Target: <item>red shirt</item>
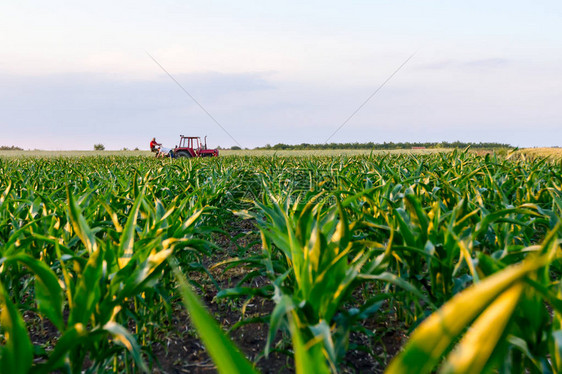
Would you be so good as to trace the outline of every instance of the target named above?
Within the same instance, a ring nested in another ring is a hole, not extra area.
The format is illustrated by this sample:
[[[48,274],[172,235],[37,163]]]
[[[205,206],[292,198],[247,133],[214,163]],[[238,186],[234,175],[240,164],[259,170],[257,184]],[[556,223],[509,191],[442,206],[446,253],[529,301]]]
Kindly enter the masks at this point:
[[[154,140],[153,139],[150,143],[150,147],[151,149],[155,147],[158,143]]]

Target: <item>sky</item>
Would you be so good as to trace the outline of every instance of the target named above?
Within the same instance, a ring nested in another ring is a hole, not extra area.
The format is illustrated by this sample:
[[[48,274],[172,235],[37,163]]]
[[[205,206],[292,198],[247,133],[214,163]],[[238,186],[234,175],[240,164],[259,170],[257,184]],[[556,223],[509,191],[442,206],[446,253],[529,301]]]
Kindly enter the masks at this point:
[[[518,1],[439,1],[435,0],[293,1],[171,1],[20,1],[6,0],[0,6],[0,144],[28,149],[65,150],[87,150],[100,143],[108,149],[147,149],[152,136],[169,148],[178,143],[179,135],[208,137],[208,146],[225,148],[235,145],[250,148],[267,144],[323,143],[341,126],[329,142],[421,142],[432,141],[499,142],[521,147],[562,146],[562,2],[556,0]],[[350,120],[346,121],[389,77],[393,77]],[[149,53],[186,90],[187,94],[149,57]],[[394,72],[411,56],[415,55],[393,76]]]

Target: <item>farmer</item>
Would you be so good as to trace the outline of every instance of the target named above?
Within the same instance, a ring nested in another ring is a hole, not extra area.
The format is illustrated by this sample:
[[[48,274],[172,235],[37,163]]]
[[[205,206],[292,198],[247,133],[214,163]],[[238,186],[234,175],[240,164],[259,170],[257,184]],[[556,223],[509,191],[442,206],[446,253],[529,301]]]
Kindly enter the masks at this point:
[[[163,157],[161,158],[167,157],[174,158],[174,154],[173,150],[165,147],[161,146],[158,150],[156,157]]]
[[[158,152],[159,150],[157,146],[162,146],[162,144],[156,142],[155,138],[154,137],[150,143],[150,146],[151,152]]]

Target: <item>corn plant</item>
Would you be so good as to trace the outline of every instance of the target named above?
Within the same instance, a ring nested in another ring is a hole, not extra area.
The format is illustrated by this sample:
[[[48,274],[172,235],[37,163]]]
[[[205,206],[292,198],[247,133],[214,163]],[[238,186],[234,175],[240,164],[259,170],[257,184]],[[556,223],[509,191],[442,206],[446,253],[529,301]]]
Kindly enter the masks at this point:
[[[482,254],[479,259],[481,270],[487,277],[457,295],[424,321],[414,332],[404,350],[387,369],[386,373],[430,373],[439,363],[445,373],[476,373],[498,369],[502,372],[560,372],[560,313],[562,305],[558,282],[554,283],[555,292],[551,291],[554,281],[550,278],[549,265],[554,261],[560,261],[562,255],[556,229],[549,234],[541,247],[528,249],[535,254],[519,264],[506,266]],[[556,311],[551,317],[545,307],[546,302]]]

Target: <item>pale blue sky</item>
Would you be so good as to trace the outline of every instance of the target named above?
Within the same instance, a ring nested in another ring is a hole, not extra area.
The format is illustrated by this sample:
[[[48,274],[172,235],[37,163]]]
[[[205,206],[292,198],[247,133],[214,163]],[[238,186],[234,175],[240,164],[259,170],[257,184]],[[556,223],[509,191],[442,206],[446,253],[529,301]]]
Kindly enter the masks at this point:
[[[0,6],[0,126],[3,134],[0,145],[17,145],[27,149],[91,149],[94,143],[104,143],[108,149],[144,147],[154,135],[167,146],[174,146],[180,134],[209,136],[209,146],[229,147],[235,143],[159,69],[144,51],[148,51],[245,147],[279,143],[321,143],[413,52],[417,55],[331,140],[336,142],[433,141],[498,141],[520,146],[562,146],[562,1],[247,1],[85,1],[4,1]]]

